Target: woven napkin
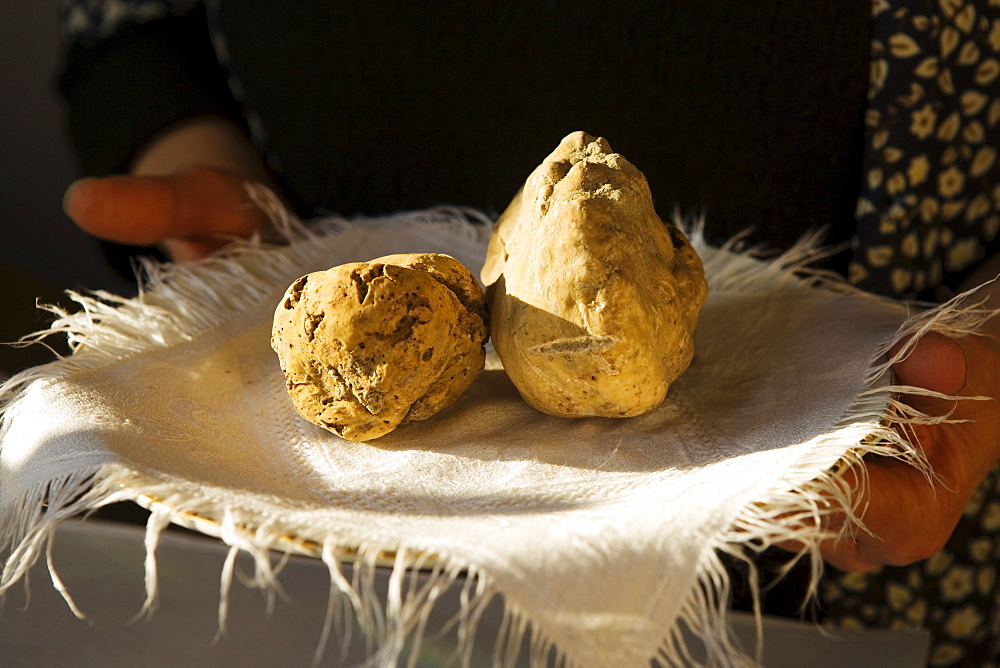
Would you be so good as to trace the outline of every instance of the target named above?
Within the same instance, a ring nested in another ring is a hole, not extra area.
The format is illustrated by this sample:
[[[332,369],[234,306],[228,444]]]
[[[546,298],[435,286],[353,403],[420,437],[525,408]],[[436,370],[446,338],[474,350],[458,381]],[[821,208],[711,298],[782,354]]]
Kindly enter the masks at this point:
[[[330,219],[288,232],[292,243],[278,247],[249,244],[230,255],[189,266],[148,266],[146,287],[136,300],[106,294],[76,295],[82,310],[62,314],[51,329],[69,336],[75,354],[11,379],[2,391],[6,403],[0,447],[0,551],[10,550],[0,590],[10,587],[47,548],[61,519],[112,501],[134,499],[149,507],[148,607],[156,603],[155,538],[169,520],[194,525],[255,556],[262,581],[274,577],[268,550],[310,552],[328,563],[335,596],[350,604],[375,637],[374,662],[393,665],[422,631],[422,623],[440,591],[459,579],[466,587],[460,637],[472,638],[478,613],[493,596],[502,596],[508,621],[498,635],[499,657],[529,636],[537,657],[554,656],[570,665],[645,666],[652,660],[683,662],[693,635],[711,661],[746,661],[724,624],[728,582],[718,554],[794,536],[813,547],[822,535],[793,517],[823,512],[820,494],[851,510],[851,496],[831,467],[873,451],[908,458],[920,466],[919,452],[896,435],[885,350],[907,333],[933,327],[946,330],[958,321],[955,308],[911,318],[901,305],[793,275],[796,262],[810,255],[809,245],[769,263],[692,238],[705,262],[711,291],[697,331],[695,360],[658,409],[634,419],[560,419],[538,413],[522,401],[495,358],[469,391],[443,413],[368,443],[346,442],[296,416],[268,340],[273,311],[287,285],[306,272],[399,252],[447,252],[478,273],[484,258],[490,226],[469,212],[441,209],[350,222]],[[375,600],[361,575],[350,581],[342,575],[345,558],[363,566],[386,562],[394,571],[388,600]],[[416,567],[430,572],[429,585],[416,589],[403,575]]]

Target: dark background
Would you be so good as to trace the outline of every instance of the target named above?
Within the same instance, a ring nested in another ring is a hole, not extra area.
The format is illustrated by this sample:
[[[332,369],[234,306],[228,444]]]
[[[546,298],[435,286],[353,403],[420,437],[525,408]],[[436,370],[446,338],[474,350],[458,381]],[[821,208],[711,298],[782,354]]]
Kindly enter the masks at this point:
[[[81,232],[62,214],[61,199],[66,187],[78,176],[77,166],[67,140],[55,85],[59,52],[57,24],[59,3],[54,0],[31,2],[4,1],[0,6],[0,203],[0,340],[6,343],[44,327],[53,317],[35,308],[36,299],[72,305],[62,294],[67,290],[107,290],[121,294],[129,292],[129,286],[106,266],[96,243]],[[0,373],[9,372],[52,359],[52,354],[41,346],[19,349],[0,345]]]

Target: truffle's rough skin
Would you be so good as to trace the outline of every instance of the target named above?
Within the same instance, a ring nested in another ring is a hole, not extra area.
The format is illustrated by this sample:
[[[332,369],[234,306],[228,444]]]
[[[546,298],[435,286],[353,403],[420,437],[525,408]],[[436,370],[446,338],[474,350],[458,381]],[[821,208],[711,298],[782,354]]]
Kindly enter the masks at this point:
[[[484,346],[488,333],[483,293],[474,276],[454,258],[438,254],[392,255],[361,263],[346,264],[301,277],[289,287],[275,312],[271,341],[287,380],[288,391],[298,412],[308,420],[352,441],[365,441],[385,435],[405,421],[427,419],[455,401],[483,369],[485,358]]]
[[[647,181],[640,171],[612,149],[604,139],[577,132],[568,136],[529,177],[495,226],[482,276],[489,293],[493,344],[511,380],[528,403],[547,414],[568,417],[586,416],[627,417],[645,413],[662,403],[670,384],[690,365],[694,351],[692,335],[708,291],[701,260],[681,231],[665,225],[655,213]]]

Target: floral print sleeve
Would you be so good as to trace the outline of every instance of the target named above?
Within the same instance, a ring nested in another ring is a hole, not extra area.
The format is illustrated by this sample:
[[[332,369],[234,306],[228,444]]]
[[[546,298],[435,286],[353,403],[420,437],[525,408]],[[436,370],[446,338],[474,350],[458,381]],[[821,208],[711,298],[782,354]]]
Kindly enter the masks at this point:
[[[897,297],[940,301],[953,295],[951,291],[980,259],[1000,249],[1000,168],[997,157],[1000,135],[1000,11],[997,0],[939,0],[923,3],[894,0],[874,0],[869,105],[865,118],[866,148],[862,190],[856,213],[858,226],[849,278],[864,289]]]

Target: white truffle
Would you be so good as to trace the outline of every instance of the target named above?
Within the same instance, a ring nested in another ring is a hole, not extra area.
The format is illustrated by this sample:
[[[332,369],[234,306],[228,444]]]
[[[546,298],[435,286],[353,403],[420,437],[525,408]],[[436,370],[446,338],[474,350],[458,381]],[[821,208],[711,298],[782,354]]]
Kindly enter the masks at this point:
[[[485,358],[484,346],[488,333],[483,293],[474,276],[454,258],[438,254],[391,255],[366,262],[346,264],[301,277],[289,287],[275,312],[271,343],[279,358],[295,408],[302,417],[349,440],[364,441],[383,436],[407,421],[427,419],[455,401],[483,369]]]
[[[645,413],[662,403],[670,384],[689,366],[694,352],[693,333],[708,290],[701,261],[681,231],[660,221],[644,175],[603,140],[578,131],[568,136],[533,172],[495,225],[482,275],[490,293],[491,332],[495,349],[513,383],[527,402],[545,413],[567,417],[588,416],[627,417]]]

